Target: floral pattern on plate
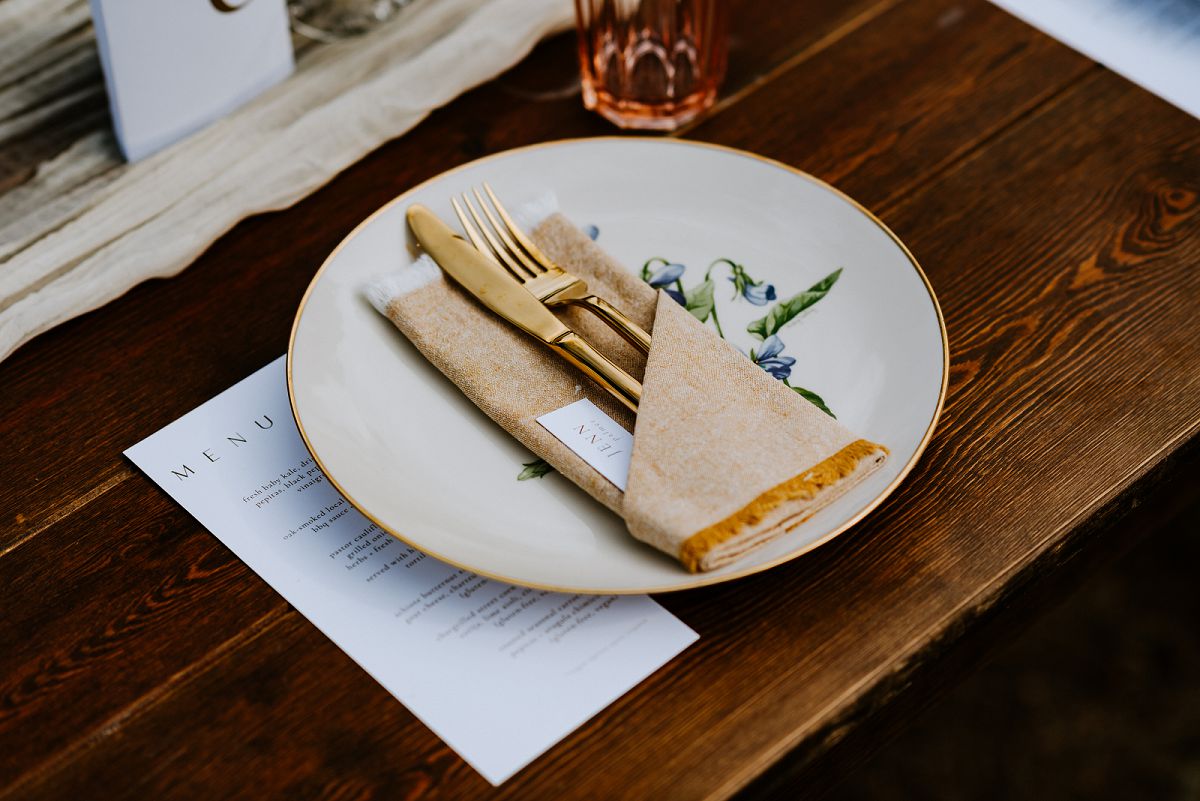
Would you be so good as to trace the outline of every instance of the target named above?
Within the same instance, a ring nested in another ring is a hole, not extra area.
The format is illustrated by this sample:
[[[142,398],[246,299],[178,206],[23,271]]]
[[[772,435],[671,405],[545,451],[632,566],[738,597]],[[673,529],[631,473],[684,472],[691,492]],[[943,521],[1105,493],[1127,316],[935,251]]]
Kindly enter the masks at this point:
[[[841,275],[841,268],[834,271],[808,289],[785,300],[777,301],[777,291],[773,284],[753,279],[744,266],[724,256],[709,264],[702,280],[689,288],[684,286],[683,279],[688,267],[661,257],[653,257],[644,263],[640,275],[650,286],[663,291],[683,306],[702,323],[711,323],[722,340],[727,338],[722,326],[720,309],[723,304],[744,301],[762,308],[774,302],[765,315],[749,323],[745,330],[761,344],[748,352],[749,358],[769,373],[831,416],[835,416],[819,395],[807,389],[790,383],[795,357],[783,354],[786,345],[779,335],[780,330],[826,296]],[[717,290],[720,275],[713,275],[720,267],[733,287],[733,293],[727,300]]]
[[[772,376],[831,416],[837,417],[817,393],[791,383],[792,371],[798,359],[784,353],[786,345],[778,333],[802,313],[824,298],[836,283],[843,270],[838,268],[807,289],[784,300],[779,300],[775,285],[752,277],[743,265],[722,256],[709,264],[701,281],[688,288],[682,283],[688,266],[662,257],[652,257],[643,264],[641,276],[650,286],[661,290],[685,308],[702,323],[711,324],[721,339],[727,339],[721,323],[721,309],[724,305],[744,301],[754,306],[765,307],[772,304],[763,317],[754,320],[746,326],[746,332],[761,344],[748,350],[748,357]],[[525,463],[516,480],[522,481],[541,477],[554,470],[543,459]],[[727,272],[726,277],[734,292],[729,297],[717,292],[721,272]],[[599,229],[593,224],[583,229],[593,241],[599,236]]]

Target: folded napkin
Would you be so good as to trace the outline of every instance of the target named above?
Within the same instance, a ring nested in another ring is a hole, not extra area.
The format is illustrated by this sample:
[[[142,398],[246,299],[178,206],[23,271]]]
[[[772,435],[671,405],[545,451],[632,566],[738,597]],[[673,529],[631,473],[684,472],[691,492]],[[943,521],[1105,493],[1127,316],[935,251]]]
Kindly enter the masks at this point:
[[[613,303],[653,335],[649,358],[642,356],[585,309],[556,310],[569,326],[644,383],[637,416],[612,399],[606,391],[530,337],[490,312],[444,274],[428,257],[377,279],[366,291],[371,300],[427,358],[489,416],[533,452],[625,520],[632,535],[679,560],[690,572],[707,571],[727,565],[803,522],[881,466],[888,450],[861,438],[778,381],[698,321],[667,294],[656,291],[618,264],[563,216],[555,212],[535,227],[531,236],[552,259],[587,282],[590,290]],[[621,491],[539,424],[536,418],[586,397],[635,435],[626,489]],[[774,436],[761,437],[764,425]]]

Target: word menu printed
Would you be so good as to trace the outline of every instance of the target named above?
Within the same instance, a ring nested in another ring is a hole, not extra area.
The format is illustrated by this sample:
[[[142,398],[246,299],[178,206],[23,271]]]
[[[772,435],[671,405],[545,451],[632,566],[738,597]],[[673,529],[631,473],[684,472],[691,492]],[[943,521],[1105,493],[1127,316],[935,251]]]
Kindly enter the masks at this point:
[[[698,635],[647,596],[568,595],[504,584],[449,566],[394,539],[351,506],[322,474],[300,438],[288,401],[283,357],[131,448],[125,454],[489,781],[499,784],[684,649]]]

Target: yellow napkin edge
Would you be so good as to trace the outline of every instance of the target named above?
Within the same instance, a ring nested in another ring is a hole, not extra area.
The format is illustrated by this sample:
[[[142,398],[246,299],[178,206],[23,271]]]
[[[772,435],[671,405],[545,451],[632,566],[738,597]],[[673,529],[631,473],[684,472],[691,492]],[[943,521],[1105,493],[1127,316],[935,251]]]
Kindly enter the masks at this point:
[[[881,453],[885,456],[889,454],[887,447],[859,438],[810,468],[764,492],[732,515],[691,535],[681,546],[678,558],[688,571],[693,573],[702,572],[704,559],[712,549],[737,536],[745,530],[762,522],[769,513],[785,503],[812,500],[821,492],[850,476],[857,468],[861,461]]]

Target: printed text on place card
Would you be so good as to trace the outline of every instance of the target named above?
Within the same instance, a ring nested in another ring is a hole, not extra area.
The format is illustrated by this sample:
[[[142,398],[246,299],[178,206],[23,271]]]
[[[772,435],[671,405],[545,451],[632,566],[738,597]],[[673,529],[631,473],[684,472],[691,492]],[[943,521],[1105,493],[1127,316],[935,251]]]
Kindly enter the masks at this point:
[[[538,417],[538,422],[559,440],[624,492],[626,486],[633,443],[633,436],[588,399],[583,399]]]

